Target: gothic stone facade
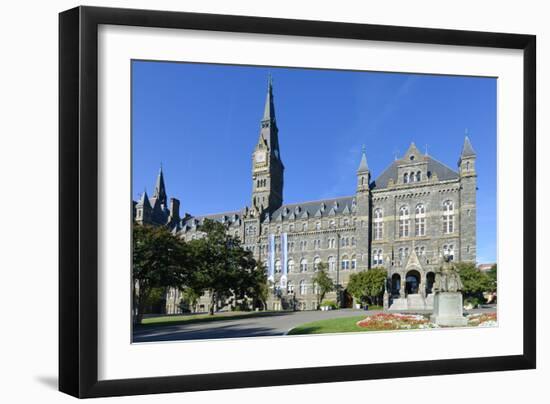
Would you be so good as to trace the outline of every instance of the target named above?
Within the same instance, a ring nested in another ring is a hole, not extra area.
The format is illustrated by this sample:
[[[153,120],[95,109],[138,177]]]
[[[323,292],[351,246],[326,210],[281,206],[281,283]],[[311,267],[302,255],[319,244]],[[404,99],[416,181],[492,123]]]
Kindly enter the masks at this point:
[[[258,141],[252,154],[251,205],[240,210],[205,216],[179,215],[179,201],[173,197],[168,204],[162,169],[159,173],[153,195],[150,199],[145,192],[134,205],[134,217],[137,222],[169,226],[174,233],[187,240],[202,236],[200,225],[207,218],[226,223],[229,232],[240,238],[246,248],[252,251],[256,259],[268,267],[268,235],[275,234],[275,280],[267,309],[289,309],[307,310],[316,309],[318,305],[316,287],[312,281],[319,262],[327,263],[329,275],[340,284],[339,302],[343,306],[351,306],[351,299],[345,289],[351,274],[381,266],[388,271],[387,304],[406,309],[405,298],[410,296],[430,300],[435,268],[441,264],[441,256],[448,255],[457,261],[476,261],[476,155],[467,136],[458,160],[458,171],[453,170],[429,155],[421,153],[413,142],[402,158],[394,160],[378,177],[372,179],[364,149],[356,174],[357,182],[355,194],[338,198],[293,204],[283,204],[284,167],[279,145],[272,84],[270,80]],[[281,233],[286,233],[288,253],[287,267],[288,271],[286,287],[281,288]],[[179,292],[172,289],[167,296],[167,313],[178,313]],[[205,297],[199,301],[198,311],[207,311],[209,300]],[[337,300],[334,292],[325,298]]]

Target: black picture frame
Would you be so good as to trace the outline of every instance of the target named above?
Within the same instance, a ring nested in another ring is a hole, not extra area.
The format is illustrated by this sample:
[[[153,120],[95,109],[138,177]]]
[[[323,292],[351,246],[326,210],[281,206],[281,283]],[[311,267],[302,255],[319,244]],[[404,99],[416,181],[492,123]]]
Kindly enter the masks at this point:
[[[314,383],[527,369],[536,368],[536,54],[536,37],[532,35],[463,31],[302,20],[143,10],[84,7],[78,7],[59,14],[59,304],[59,391],[81,398],[206,390]],[[290,369],[98,381],[98,136],[98,28],[99,24],[169,28],[383,41],[516,49],[523,50],[524,69],[523,110],[524,179],[523,192],[523,252],[523,351],[521,355],[392,363]]]

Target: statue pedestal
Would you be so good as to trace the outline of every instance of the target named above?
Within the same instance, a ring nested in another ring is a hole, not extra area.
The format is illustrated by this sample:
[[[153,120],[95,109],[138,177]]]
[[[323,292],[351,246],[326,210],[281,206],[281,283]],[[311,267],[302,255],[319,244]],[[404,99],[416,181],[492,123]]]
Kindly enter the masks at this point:
[[[383,296],[383,307],[384,311],[387,311],[389,307],[389,295],[386,290]]]
[[[431,321],[440,326],[467,326],[467,318],[463,316],[463,298],[461,292],[436,292],[434,297],[433,306],[433,313],[430,318]]]

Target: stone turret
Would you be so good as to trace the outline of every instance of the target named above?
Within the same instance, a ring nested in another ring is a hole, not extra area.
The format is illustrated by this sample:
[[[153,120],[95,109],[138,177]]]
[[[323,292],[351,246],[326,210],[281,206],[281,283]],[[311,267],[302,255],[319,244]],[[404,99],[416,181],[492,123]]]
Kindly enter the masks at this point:
[[[460,208],[459,212],[460,228],[460,254],[458,258],[461,261],[466,261],[475,262],[476,256],[476,192],[477,188],[476,155],[468,136],[466,136],[458,163],[460,186]]]

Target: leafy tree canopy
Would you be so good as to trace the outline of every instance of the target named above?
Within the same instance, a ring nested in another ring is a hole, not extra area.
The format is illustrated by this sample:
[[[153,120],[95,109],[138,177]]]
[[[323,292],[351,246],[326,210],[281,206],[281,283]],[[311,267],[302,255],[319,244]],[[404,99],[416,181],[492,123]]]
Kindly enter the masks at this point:
[[[462,262],[457,262],[456,266],[463,284],[463,294],[467,297],[474,297],[483,298],[483,292],[487,292],[492,291],[495,286],[488,275],[480,271],[476,267],[474,263]]]
[[[383,294],[384,290],[384,283],[386,280],[386,270],[379,268],[374,268],[367,271],[351,274],[347,287],[348,292],[356,299],[362,302],[369,300],[373,305],[377,298]]]
[[[189,279],[189,251],[181,240],[172,234],[164,227],[134,224],[133,229],[133,278],[135,283],[134,288],[137,310],[135,320],[140,323],[144,309],[151,297],[152,292],[157,288],[182,285]]]
[[[333,291],[335,287],[334,283],[332,279],[328,274],[327,269],[328,271],[328,264],[322,262],[318,264],[317,271],[313,278],[313,282],[317,285],[318,295],[318,304],[323,301],[324,297],[325,297],[326,293]]]
[[[205,233],[205,237],[188,242],[195,264],[192,277],[188,283],[194,290],[203,292],[208,290],[211,300],[210,313],[214,315],[214,308],[217,301],[226,299],[233,295],[236,299],[243,298],[249,293],[254,293],[259,278],[264,277],[263,270],[259,269],[250,251],[243,249],[238,238],[227,234],[225,226],[221,223],[206,219],[199,230]]]

